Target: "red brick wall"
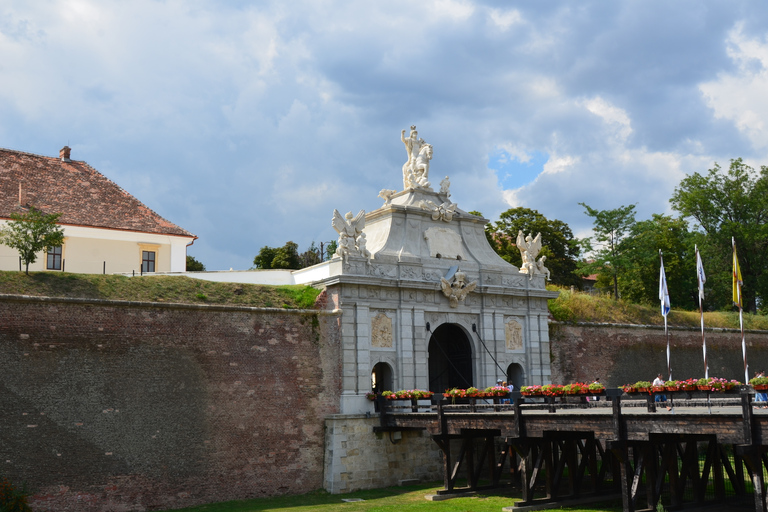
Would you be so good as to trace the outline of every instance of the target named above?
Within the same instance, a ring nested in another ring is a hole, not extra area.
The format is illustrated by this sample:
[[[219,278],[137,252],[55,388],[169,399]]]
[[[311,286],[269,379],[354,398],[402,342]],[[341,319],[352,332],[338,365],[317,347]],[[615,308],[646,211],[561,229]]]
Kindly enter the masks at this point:
[[[338,412],[341,372],[337,315],[327,313],[79,301],[22,299],[0,296],[0,443],[0,473],[15,482],[26,482],[34,494],[32,502],[36,511],[157,510],[210,502],[309,491],[323,487],[323,417]]]
[[[598,377],[606,386],[615,387],[641,380],[652,381],[659,372],[666,377],[667,364],[666,355],[666,339],[663,328],[636,326],[590,325],[575,325],[552,323],[550,327],[552,382],[561,384],[593,380]],[[705,330],[709,376],[744,381],[744,372],[740,332],[732,330]],[[704,366],[701,331],[697,329],[670,329],[670,359],[673,379],[700,378],[704,376]],[[747,356],[751,378],[756,370],[768,369],[768,332],[753,332],[746,332]]]

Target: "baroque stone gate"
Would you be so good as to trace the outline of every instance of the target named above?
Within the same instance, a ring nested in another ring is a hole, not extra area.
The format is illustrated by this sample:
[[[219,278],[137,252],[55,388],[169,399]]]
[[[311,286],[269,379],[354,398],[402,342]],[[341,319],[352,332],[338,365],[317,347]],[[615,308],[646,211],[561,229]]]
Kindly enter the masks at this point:
[[[541,247],[540,237],[518,238],[518,247],[523,249],[524,271],[499,258],[490,245],[483,230],[487,220],[462,210],[452,200],[448,176],[434,189],[428,177],[433,147],[422,140],[413,125],[407,138],[404,129],[401,137],[409,158],[403,166],[403,190],[382,190],[383,205],[373,212],[342,215],[335,210],[332,224],[340,234],[336,256],[305,275],[317,286],[324,287],[329,297],[328,308],[341,309],[343,373],[341,413],[354,414],[372,410],[364,395],[375,387],[379,391],[418,388],[441,392],[448,387],[493,386],[499,378],[512,381],[516,386],[551,382],[547,300],[558,295],[545,289],[545,275],[548,271],[535,257]]]

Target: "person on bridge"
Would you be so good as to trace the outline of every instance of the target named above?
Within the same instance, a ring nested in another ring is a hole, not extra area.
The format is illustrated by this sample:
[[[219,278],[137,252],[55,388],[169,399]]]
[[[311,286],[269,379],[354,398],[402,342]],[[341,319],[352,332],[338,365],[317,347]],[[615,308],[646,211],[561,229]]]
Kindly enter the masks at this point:
[[[659,387],[663,388],[665,386],[665,382],[663,379],[661,374],[659,373],[652,383],[652,387]],[[668,411],[672,410],[667,401],[667,395],[657,394],[655,396],[655,402],[664,402]]]

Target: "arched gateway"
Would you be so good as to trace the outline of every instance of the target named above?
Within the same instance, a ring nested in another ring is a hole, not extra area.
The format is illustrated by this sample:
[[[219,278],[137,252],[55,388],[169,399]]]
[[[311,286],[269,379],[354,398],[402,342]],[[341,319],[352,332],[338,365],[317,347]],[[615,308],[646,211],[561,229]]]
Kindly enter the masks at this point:
[[[340,326],[342,389],[340,412],[345,415],[372,412],[372,405],[365,397],[376,381],[377,390],[424,389],[441,392],[450,387],[493,386],[499,378],[506,380],[508,368],[515,368],[514,385],[549,383],[550,375],[547,299],[558,295],[545,289],[546,267],[535,259],[542,242],[540,237],[517,237],[526,265],[522,271],[499,257],[487,241],[484,230],[487,220],[459,208],[453,201],[462,191],[452,191],[447,176],[436,186],[429,178],[432,149],[412,127],[409,136],[404,129],[401,138],[408,156],[402,168],[403,190],[381,190],[382,205],[374,211],[343,214],[334,210],[332,224],[339,234],[338,249],[332,260],[294,273],[297,282],[309,282],[326,290],[328,309],[341,309]]]
[[[436,329],[430,339],[428,348],[429,390],[441,394],[444,390],[456,387],[465,389],[473,385],[472,356],[472,347],[466,334],[459,326],[451,324],[443,324]]]

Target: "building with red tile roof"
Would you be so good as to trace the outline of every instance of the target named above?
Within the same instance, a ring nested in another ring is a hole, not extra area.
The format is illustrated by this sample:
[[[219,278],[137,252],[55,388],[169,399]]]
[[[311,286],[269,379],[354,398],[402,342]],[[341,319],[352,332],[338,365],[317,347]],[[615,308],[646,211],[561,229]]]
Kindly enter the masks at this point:
[[[80,273],[171,272],[183,272],[186,268],[186,248],[198,237],[162,217],[85,162],[72,160],[70,147],[63,147],[58,158],[44,156],[0,148],[0,225],[11,219],[11,213],[25,213],[31,206],[45,213],[60,213],[59,223],[64,229],[65,241],[62,247],[49,249],[48,254],[41,254],[29,270],[61,270]],[[19,252],[0,244],[0,270],[18,270]]]

